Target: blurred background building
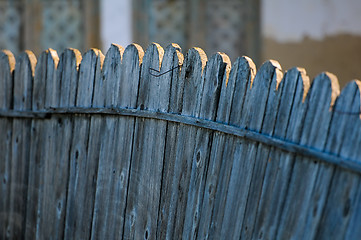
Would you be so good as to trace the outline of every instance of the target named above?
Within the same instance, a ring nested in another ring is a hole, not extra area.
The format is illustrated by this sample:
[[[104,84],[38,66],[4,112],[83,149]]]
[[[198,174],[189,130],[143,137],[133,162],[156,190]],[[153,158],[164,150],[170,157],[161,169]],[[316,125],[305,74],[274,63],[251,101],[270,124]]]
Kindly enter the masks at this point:
[[[361,78],[361,13],[361,1],[356,0],[224,0],[0,0],[0,49],[9,49],[16,55],[27,48],[38,54],[44,49],[51,48],[61,52],[67,47],[77,48],[83,52],[92,47],[100,48],[105,53],[112,42],[125,46],[133,42],[139,43],[144,49],[152,42],[158,42],[164,47],[173,42],[179,43],[184,52],[194,46],[203,48],[209,56],[218,51],[226,52],[233,62],[238,56],[249,55],[259,66],[265,59],[277,59],[285,70],[294,66],[305,67],[311,78],[320,72],[328,70],[336,74],[343,85],[354,78]]]

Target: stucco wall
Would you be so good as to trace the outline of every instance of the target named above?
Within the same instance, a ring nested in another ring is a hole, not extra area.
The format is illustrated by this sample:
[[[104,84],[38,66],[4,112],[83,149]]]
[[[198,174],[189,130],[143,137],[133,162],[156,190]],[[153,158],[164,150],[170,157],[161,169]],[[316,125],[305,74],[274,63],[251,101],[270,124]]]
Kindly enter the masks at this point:
[[[285,70],[291,67],[296,66],[305,67],[308,73],[311,78],[323,71],[329,71],[337,75],[342,86],[353,79],[357,78],[361,80],[361,1],[357,0],[286,0],[263,0],[262,5],[262,15],[263,52],[263,60],[270,59],[277,59]]]

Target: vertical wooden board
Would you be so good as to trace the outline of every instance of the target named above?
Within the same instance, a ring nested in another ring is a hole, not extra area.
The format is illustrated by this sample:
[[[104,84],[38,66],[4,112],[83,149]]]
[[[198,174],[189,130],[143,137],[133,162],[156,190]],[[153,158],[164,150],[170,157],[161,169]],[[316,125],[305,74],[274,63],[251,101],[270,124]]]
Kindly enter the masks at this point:
[[[159,209],[158,216],[157,231],[156,235],[158,239],[166,239],[171,232],[172,228],[169,226],[173,221],[175,217],[174,214],[176,208],[174,205],[174,196],[172,192],[172,182],[174,175],[176,160],[175,156],[176,154],[176,142],[179,130],[179,124],[170,122],[167,123],[167,132],[165,144],[164,157],[161,185]],[[168,73],[171,81],[170,92],[170,99],[168,112],[179,114],[182,108],[182,102],[184,86],[184,79],[180,75],[181,68],[184,58],[180,48],[177,44],[171,44],[166,49],[166,53],[173,55],[173,60],[172,65],[168,64],[168,68],[178,67]]]
[[[307,211],[311,198],[313,187],[316,181],[318,166],[322,164],[312,159],[300,156],[296,156],[294,166],[289,181],[289,185],[286,197],[282,206],[282,214],[281,212],[276,238],[287,238],[296,237],[304,231],[303,225],[305,221],[305,217],[304,213]],[[328,130],[332,117],[332,112],[329,111],[339,93],[339,86],[337,80],[332,74],[324,73],[316,77],[311,86],[309,93],[306,98],[305,102],[307,109],[303,122],[303,127],[300,142],[301,145],[311,146],[317,149],[323,150],[325,146],[328,134]],[[296,219],[294,216],[298,216]]]
[[[229,185],[226,198],[225,211],[220,235],[229,238],[239,238],[241,231],[244,215],[247,214],[246,210],[247,199],[252,173],[254,166],[254,160],[257,148],[256,144],[237,139],[234,144],[234,150],[229,152],[230,155],[233,162],[229,178]],[[232,124],[247,128],[256,129],[260,129],[262,125],[263,115],[256,117],[255,115],[260,115],[259,111],[264,114],[266,106],[267,99],[271,83],[273,83],[274,89],[276,89],[276,82],[280,81],[277,77],[277,72],[280,72],[278,63],[269,61],[262,66],[255,77],[254,81],[250,81],[247,87],[248,89],[245,95],[243,106],[239,116],[233,117],[231,119],[239,121]],[[240,183],[244,183],[244,187],[240,192]],[[253,117],[257,118],[261,116],[261,120],[257,119],[252,120],[248,119]],[[252,162],[248,161],[252,158]]]
[[[11,151],[11,172],[10,195],[10,212],[8,226],[8,235],[9,239],[24,238],[26,221],[26,203],[28,184],[28,165],[30,146],[30,134],[31,120],[25,119],[13,119],[13,130]],[[32,96],[33,78],[36,61],[35,55],[31,51],[26,51],[18,56],[14,73],[14,93],[13,98],[15,110],[31,110],[32,106]]]
[[[124,238],[133,238],[138,239],[143,238],[156,239],[157,220],[160,197],[161,183],[167,122],[159,121],[152,119],[144,119],[140,118],[136,120],[133,144],[133,149],[128,189],[124,231]],[[160,45],[153,43],[148,48],[144,56],[141,69],[141,75],[139,85],[138,103],[137,104],[139,109],[146,109],[150,111],[159,111],[164,112],[168,110],[169,104],[171,78],[167,74],[157,77],[150,74],[151,68],[164,72],[174,65],[174,61],[173,54],[168,52],[164,54],[164,50]]]
[[[90,131],[91,123],[89,116],[77,116],[74,118],[73,131],[73,136],[71,144],[69,163],[70,164],[69,173],[69,177],[66,212],[65,229],[65,238],[80,239],[89,239],[91,232],[91,226],[97,176],[98,158],[90,158],[88,154],[88,149],[95,146],[90,146],[90,132],[95,131],[97,136],[99,129],[97,128]],[[91,107],[94,97],[94,90],[95,79],[100,77],[101,61],[102,55],[100,51],[96,49],[91,49],[84,55],[79,68],[79,78],[75,106],[88,108]]]
[[[216,238],[215,234],[216,228],[219,228],[223,214],[223,209],[225,197],[224,191],[227,187],[224,181],[228,174],[230,160],[223,156],[229,151],[228,146],[230,143],[230,136],[216,132],[212,141],[212,146],[210,154],[210,158],[208,167],[204,193],[201,209],[200,220],[198,234],[198,238]],[[228,74],[226,69],[223,80],[218,107],[216,121],[228,124],[231,113],[232,102],[234,98],[243,97],[244,91],[245,91],[250,72],[248,59],[245,57],[241,58],[239,57]],[[239,70],[246,67],[245,71],[243,72]],[[230,66],[229,62],[226,67]],[[242,74],[246,75],[241,78]]]
[[[283,200],[286,194],[288,185],[288,180],[292,170],[293,162],[293,155],[273,148],[271,151],[264,178],[261,196],[258,205],[252,238],[269,239],[273,239],[277,229],[277,225]],[[303,113],[302,109],[304,108],[303,101],[305,93],[307,93],[309,86],[309,79],[305,74],[304,69],[293,68],[286,72],[284,78],[280,84],[281,96],[280,105],[277,114],[277,119],[273,136],[294,142],[298,142],[300,137],[300,132],[289,127],[291,122],[296,122],[300,119],[302,119]]]
[[[198,128],[196,130],[195,143],[193,147],[193,152],[191,160],[190,179],[189,188],[187,193],[187,204],[185,210],[185,216],[183,234],[184,239],[196,238],[198,233],[200,214],[200,210],[202,201],[206,175],[209,159],[209,153],[212,141],[213,132],[205,129]],[[207,63],[205,70],[204,77],[203,89],[201,93],[201,97],[199,115],[200,118],[215,121],[223,77],[226,71],[226,64],[220,54],[214,54]]]
[[[185,213],[184,209],[186,205],[187,197],[186,193],[189,185],[189,177],[191,156],[195,137],[195,127],[180,124],[177,133],[173,148],[165,150],[165,157],[172,156],[174,163],[174,167],[170,164],[166,165],[162,175],[167,179],[167,183],[163,180],[164,185],[162,185],[163,190],[168,192],[161,198],[160,214],[160,220],[157,237],[162,238],[164,235],[166,239],[181,238]],[[180,80],[179,84],[182,89],[174,89],[177,85],[172,83],[171,94],[171,99],[177,95],[182,93],[182,101],[178,97],[179,103],[174,102],[170,103],[170,111],[174,111],[178,108],[182,115],[195,116],[199,115],[199,107],[200,96],[203,86],[203,80],[202,75],[207,59],[205,53],[199,48],[193,48],[188,51],[182,67]],[[175,91],[181,91],[181,93],[174,94]],[[165,175],[165,171],[168,171],[168,176]],[[170,196],[169,201],[165,200]]]
[[[7,230],[9,213],[10,199],[10,177],[11,155],[12,124],[12,119],[4,118],[0,118],[0,128],[2,133],[0,137],[0,151],[1,155],[0,160],[0,195],[5,197],[0,197],[0,238],[5,240]],[[0,52],[0,110],[10,110],[12,103],[13,79],[13,73],[15,66],[15,59],[13,55],[10,51],[4,50]]]
[[[304,237],[335,238],[343,238],[346,232],[349,221],[357,203],[356,202],[360,180],[360,174],[351,172],[339,167],[332,167],[320,167],[310,203],[306,217],[307,220],[306,225],[310,230]],[[334,111],[326,146],[325,151],[337,154],[347,159],[356,159],[358,149],[361,138],[360,135],[360,121],[359,114],[345,114],[345,112],[357,113],[360,109],[360,90],[361,84],[358,80],[348,84],[337,99],[333,108]]]
[[[111,236],[115,239],[117,239],[115,231],[117,228],[120,232],[123,224],[118,221],[117,217],[120,218],[123,213],[119,213],[120,210],[114,207],[114,203],[120,201],[120,196],[114,194],[113,190],[115,183],[114,184],[117,175],[113,163],[115,146],[118,145],[115,142],[116,138],[114,132],[117,131],[115,117],[107,116],[102,124],[104,135],[99,147],[99,161],[95,199],[93,214],[92,232],[91,239],[107,239]],[[105,58],[102,73],[104,101],[104,106],[114,106],[119,95],[119,85],[122,80],[121,76],[123,70],[122,65],[122,60],[124,49],[120,46],[113,44],[108,51]],[[133,79],[130,75],[129,79]]]
[[[273,134],[277,118],[277,114],[280,103],[282,89],[284,85],[280,85],[283,75],[281,68],[278,62],[271,60],[263,65],[258,73],[263,77],[261,79],[257,79],[257,74],[251,90],[255,94],[246,105],[246,119],[245,126],[263,134],[269,135]],[[267,165],[270,159],[270,152],[271,148],[267,145],[250,142],[245,152],[245,160],[249,164],[253,164],[253,170],[248,192],[246,208],[243,219],[241,238],[250,239],[252,236],[254,226],[256,219],[256,213],[263,186],[263,181]],[[259,101],[258,99],[262,94],[265,95],[262,102],[265,104],[263,110],[259,111],[255,110],[259,106]],[[262,67],[267,67],[265,71],[262,74]]]
[[[66,211],[66,201],[68,185],[69,167],[69,154],[72,137],[72,120],[70,117],[58,116],[54,116],[47,122],[46,129],[46,146],[43,182],[43,191],[40,198],[42,198],[40,215],[37,230],[37,237],[47,239],[64,239],[64,227]],[[59,61],[56,61],[57,68],[52,75],[49,71],[48,81],[46,85],[46,93],[45,107],[71,107],[75,105],[76,90],[78,79],[78,69],[81,59],[81,55],[79,51],[75,49],[66,49],[61,55]],[[50,51],[52,57],[47,60],[51,62],[54,58],[54,52]]]
[[[239,184],[239,182],[249,182],[250,174],[246,175],[250,171],[249,166],[245,165],[242,156],[241,158],[244,144],[244,140],[236,137],[228,137],[223,154],[223,159],[225,159],[223,169],[220,170],[222,174],[219,180],[218,186],[221,186],[219,191],[216,196],[217,200],[218,216],[215,217],[217,222],[212,222],[209,236],[213,235],[214,239],[221,238],[224,234],[233,235],[235,225],[241,228],[247,197],[248,184]],[[229,120],[229,124],[239,127],[242,122],[242,114],[244,105],[248,95],[251,94],[249,90],[254,80],[256,68],[252,60],[247,57],[241,59],[237,72],[237,78],[232,101],[232,106]],[[238,191],[232,191],[235,187]]]
[[[29,170],[28,187],[26,209],[26,220],[25,239],[35,239],[36,235],[37,225],[39,220],[41,203],[44,199],[41,198],[43,190],[44,165],[46,160],[45,155],[47,139],[45,133],[47,124],[48,124],[46,120],[33,119],[31,123],[30,149],[29,162]],[[33,85],[32,102],[32,110],[41,111],[45,109],[46,91],[47,87],[46,86],[47,82],[52,82],[53,75],[55,70],[55,59],[52,59],[53,54],[50,51],[56,52],[52,50],[47,50],[41,54],[41,55],[35,69],[35,73]],[[53,61],[49,61],[50,58]]]

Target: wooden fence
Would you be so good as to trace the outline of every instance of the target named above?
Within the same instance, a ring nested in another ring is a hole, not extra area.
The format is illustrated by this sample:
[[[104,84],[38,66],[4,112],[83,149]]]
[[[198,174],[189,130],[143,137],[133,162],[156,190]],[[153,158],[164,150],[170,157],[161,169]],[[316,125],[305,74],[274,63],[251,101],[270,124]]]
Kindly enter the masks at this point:
[[[82,55],[75,49],[65,50],[58,59],[57,52],[50,49],[42,53],[37,60],[30,51],[22,53],[16,60],[9,51],[0,52],[0,239],[287,239],[356,239],[361,237],[361,157],[360,94],[361,82],[353,81],[340,93],[337,78],[328,72],[318,75],[311,84],[304,70],[299,68],[290,69],[283,75],[280,65],[274,60],[265,62],[257,72],[252,60],[247,57],[239,58],[232,67],[227,56],[221,53],[214,54],[209,60],[200,48],[192,48],[184,57],[175,43],[164,49],[156,44],[150,45],[145,53],[135,43],[125,49],[113,44],[105,58],[99,50],[93,49]]]

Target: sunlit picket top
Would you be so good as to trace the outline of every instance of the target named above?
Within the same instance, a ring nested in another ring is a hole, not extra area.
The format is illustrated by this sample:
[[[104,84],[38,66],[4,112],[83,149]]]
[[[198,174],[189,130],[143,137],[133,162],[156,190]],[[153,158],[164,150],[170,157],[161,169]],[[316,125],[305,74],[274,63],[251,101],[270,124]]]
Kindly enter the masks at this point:
[[[257,68],[250,57],[242,56],[232,64],[225,53],[217,53],[207,57],[201,48],[192,48],[183,56],[179,45],[172,44],[165,48],[153,42],[145,51],[135,43],[124,48],[113,43],[105,56],[98,49],[91,49],[83,55],[76,49],[68,49],[59,54],[51,49],[44,51],[37,59],[31,51],[24,52],[15,59],[11,52],[4,50],[0,53],[0,196],[0,239],[239,239],[358,239],[361,235],[361,169],[360,80],[351,81],[341,92],[336,75],[326,72],[320,74],[311,82],[304,68],[293,68],[283,72],[279,63],[273,60],[267,61]]]

